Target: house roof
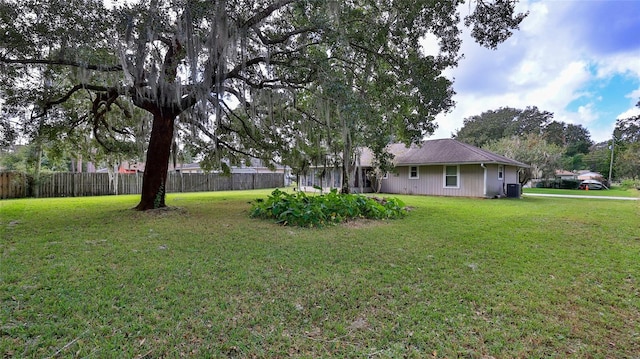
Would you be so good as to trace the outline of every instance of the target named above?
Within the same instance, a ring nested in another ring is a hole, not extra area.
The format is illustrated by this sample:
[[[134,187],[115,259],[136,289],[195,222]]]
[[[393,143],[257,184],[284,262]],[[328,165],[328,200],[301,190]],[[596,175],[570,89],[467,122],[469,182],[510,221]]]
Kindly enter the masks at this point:
[[[586,172],[582,171],[578,176],[578,179],[582,180],[593,179],[603,179],[604,177],[603,175],[597,172],[592,172],[588,171]]]
[[[508,165],[526,168],[530,167],[529,165],[479,148],[453,139],[438,139],[425,141],[418,145],[413,145],[407,148],[404,144],[392,144],[388,146],[388,151],[394,155],[394,162],[396,166],[422,165],[461,164],[499,164]],[[367,150],[362,152],[361,159],[361,165],[371,165],[372,155],[371,151]]]
[[[556,176],[577,176],[577,174],[573,172],[564,170],[556,170],[555,173]]]

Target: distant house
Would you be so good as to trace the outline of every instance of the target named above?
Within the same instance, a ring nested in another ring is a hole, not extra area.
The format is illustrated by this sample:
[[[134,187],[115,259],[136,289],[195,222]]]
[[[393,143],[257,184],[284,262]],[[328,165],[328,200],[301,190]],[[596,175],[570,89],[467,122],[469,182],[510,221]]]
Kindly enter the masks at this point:
[[[120,174],[131,174],[140,173],[144,172],[144,163],[135,161],[123,161],[113,168],[117,170],[115,171]],[[91,163],[91,169],[87,168],[87,172],[92,172],[105,173],[109,172],[109,168],[102,168],[96,169]]]
[[[390,144],[387,150],[394,155],[394,171],[385,175],[381,183],[381,192],[385,193],[492,198],[506,195],[508,183],[519,187],[519,169],[529,167],[528,165],[488,151],[451,139],[426,140],[419,146],[407,147],[403,144]],[[365,192],[373,190],[365,174],[372,169],[372,153],[367,149],[360,150],[359,166],[353,187],[356,192],[360,189]],[[322,183],[338,188],[341,180],[335,169],[325,170],[321,173],[328,177]],[[317,176],[319,169],[315,168],[311,176],[306,176],[304,185],[318,184]]]
[[[601,174],[597,172],[587,171],[579,171],[578,174],[577,179],[582,180],[597,180],[601,181],[605,179],[604,178]]]
[[[277,165],[272,169],[268,168],[261,160],[255,159],[251,159],[250,166],[240,165],[242,166],[230,166],[231,173],[279,173],[288,174],[289,168],[281,165]],[[205,173],[205,171],[201,168],[198,162],[184,164],[182,163],[177,163],[174,168],[173,163],[169,163],[168,171],[173,172],[186,174]],[[134,162],[124,161],[117,165],[117,172],[122,174],[143,173],[145,168],[145,162]],[[97,172],[108,172],[106,168],[101,169]]]
[[[575,173],[570,171],[560,170],[556,170],[555,173],[555,177],[556,179],[565,180],[576,180],[578,175]]]
[[[276,165],[272,168],[270,168],[264,164],[262,160],[252,158],[249,165],[233,166],[229,167],[231,173],[278,173],[287,174],[290,170],[288,167],[280,165]],[[199,163],[190,163],[188,164],[177,164],[174,168],[171,164],[169,170],[182,173],[205,173],[205,171],[201,168]]]

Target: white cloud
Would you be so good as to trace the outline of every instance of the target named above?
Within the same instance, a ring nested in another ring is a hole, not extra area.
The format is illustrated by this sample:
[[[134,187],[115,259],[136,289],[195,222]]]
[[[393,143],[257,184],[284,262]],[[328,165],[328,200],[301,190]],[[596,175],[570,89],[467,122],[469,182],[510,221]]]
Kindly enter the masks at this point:
[[[510,91],[505,91],[491,95],[485,95],[481,93],[472,93],[460,92],[454,98],[458,104],[452,113],[439,116],[438,121],[439,127],[433,137],[437,138],[448,137],[462,127],[464,118],[480,114],[485,111],[504,107],[524,108],[528,106],[536,106],[540,109],[553,112],[556,120],[571,123],[581,123],[590,122],[595,119],[592,105],[585,106],[577,118],[573,115],[564,110],[565,106],[572,101],[586,94],[580,89],[589,79],[589,72],[586,63],[578,61],[568,64],[557,73],[542,71],[531,74],[524,72],[513,75],[513,79],[504,85],[510,87]],[[520,68],[525,68],[529,65],[525,65]]]
[[[593,102],[583,106],[579,106],[577,113],[579,117],[579,119],[578,123],[583,124],[588,124],[594,122],[598,117],[598,116],[595,112],[594,106]]]
[[[638,88],[625,96],[625,97],[630,98],[636,100],[640,98],[640,88]]]
[[[523,89],[526,94],[525,98],[529,105],[535,105],[543,109],[552,109],[559,110],[563,108],[572,101],[583,95],[580,89],[589,79],[590,75],[586,63],[580,61],[576,61],[568,64],[557,72],[551,72],[539,73],[538,76],[543,80],[537,82],[538,86],[527,89]]]
[[[615,54],[599,58],[596,64],[597,66],[597,76],[600,78],[606,78],[616,74],[628,74],[629,76],[640,77],[640,50],[634,52],[621,54]]]
[[[621,33],[619,29],[608,33],[608,25],[597,19],[639,18],[640,8],[618,1],[537,1],[531,0],[518,3],[518,10],[531,12],[514,36],[493,52],[474,44],[465,31],[462,50],[465,54],[458,67],[447,72],[448,77],[456,79],[454,83],[456,106],[451,113],[437,116],[438,127],[433,138],[448,137],[463,125],[463,119],[486,111],[508,106],[519,108],[534,106],[554,113],[554,120],[583,125],[590,131],[593,140],[597,142],[610,137],[615,123],[610,102],[612,95],[607,96],[597,84],[621,75],[630,81],[640,82],[640,40],[611,41]],[[629,106],[634,106],[640,97],[640,88],[624,96],[629,98]],[[629,114],[639,110],[635,108],[617,110]],[[580,106],[573,105],[575,100],[580,100]],[[619,12],[622,7],[627,13]]]
[[[624,119],[640,115],[640,108],[636,107],[633,107],[619,114],[616,118],[617,119]]]
[[[529,10],[529,14],[526,20],[521,24],[520,30],[525,34],[536,34],[541,32],[544,30],[545,24],[548,19],[549,11],[547,4],[548,3],[538,2],[531,3],[527,2],[518,3],[517,11],[525,12]]]

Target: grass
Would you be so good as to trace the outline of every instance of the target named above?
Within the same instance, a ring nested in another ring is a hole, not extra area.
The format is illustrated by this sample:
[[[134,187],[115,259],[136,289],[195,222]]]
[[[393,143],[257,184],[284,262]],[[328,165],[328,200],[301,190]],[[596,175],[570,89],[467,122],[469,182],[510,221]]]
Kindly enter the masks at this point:
[[[640,197],[640,191],[634,188],[630,189],[622,189],[618,187],[613,187],[608,190],[593,190],[585,191],[587,190],[560,189],[538,188],[524,188],[523,193],[548,194],[571,195],[598,196],[626,197]]]
[[[448,358],[520,357],[631,358],[640,353],[640,257],[639,204],[635,201],[594,201],[579,199],[529,197],[518,200],[491,200],[398,196],[414,209],[405,219],[380,222],[365,221],[321,229],[291,228],[248,217],[249,200],[266,197],[271,191],[171,194],[166,202],[178,209],[145,213],[131,212],[137,198],[131,196],[0,201],[0,350],[6,358],[86,357],[97,358],[257,357]]]

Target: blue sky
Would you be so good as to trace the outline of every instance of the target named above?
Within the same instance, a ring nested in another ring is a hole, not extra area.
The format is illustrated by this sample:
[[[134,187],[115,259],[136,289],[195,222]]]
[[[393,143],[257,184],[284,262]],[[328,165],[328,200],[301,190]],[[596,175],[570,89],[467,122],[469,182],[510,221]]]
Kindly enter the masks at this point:
[[[534,106],[554,113],[555,120],[582,125],[588,129],[594,141],[599,142],[610,138],[617,118],[626,118],[640,113],[635,105],[640,99],[640,0],[521,0],[517,9],[530,12],[518,32],[494,51],[480,47],[465,33],[462,49],[464,56],[458,67],[447,72],[447,76],[454,79],[456,108],[451,112],[437,117],[439,128],[431,138],[448,138],[462,126],[462,119],[504,106],[519,108]],[[460,8],[462,17],[469,12],[468,4]]]

